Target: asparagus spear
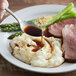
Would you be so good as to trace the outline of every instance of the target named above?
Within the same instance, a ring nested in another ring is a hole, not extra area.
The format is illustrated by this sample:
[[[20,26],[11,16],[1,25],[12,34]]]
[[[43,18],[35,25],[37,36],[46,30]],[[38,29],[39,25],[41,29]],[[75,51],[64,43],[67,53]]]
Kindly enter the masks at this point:
[[[56,21],[57,22],[61,21],[62,20],[68,19],[69,18],[76,17],[76,13],[74,12],[70,13],[69,13],[63,16]],[[34,20],[30,20],[27,22],[31,22],[37,25],[38,25],[36,21],[36,19],[32,19]],[[51,17],[53,16],[48,16]],[[48,21],[49,21],[49,20],[48,19]],[[40,26],[41,26],[41,25],[40,24]]]
[[[41,28],[43,28],[47,27],[55,22],[60,18],[66,13],[71,10],[72,10],[73,6],[74,7],[73,3],[71,3],[59,13],[51,20],[44,25],[41,26]]]
[[[45,16],[38,18],[27,21],[27,22],[31,22],[39,26],[43,25],[49,21],[53,19],[53,17],[57,14],[50,16]]]
[[[72,14],[70,13],[75,13],[75,10],[72,8],[71,10],[64,14],[65,15]]]
[[[3,28],[7,27],[11,27],[14,26],[12,27],[18,26],[19,27],[20,26],[19,23],[12,23],[8,24],[1,24],[0,27]]]
[[[56,15],[50,16],[45,16],[43,19],[43,17],[31,20],[30,20],[26,22],[31,22],[37,25],[42,27],[43,25],[45,28],[45,24],[47,27],[48,22],[53,22],[51,21],[56,20],[53,18],[57,17],[57,13]],[[69,11],[65,13],[64,14],[64,15],[59,18],[55,21],[54,22],[54,23],[59,21],[73,17],[76,17],[76,13],[74,9],[73,10],[73,4],[71,2],[71,4],[67,6],[72,9],[69,10]],[[46,18],[46,23],[44,19]],[[44,22],[45,22],[45,23],[44,24]],[[51,23],[51,24],[52,24],[53,23]],[[71,7],[71,6],[72,6],[72,7]]]
[[[8,39],[13,39],[13,38],[23,34],[25,32],[19,31],[21,32],[16,32],[16,33],[9,36]]]
[[[70,14],[62,16],[59,20],[55,21],[58,22],[62,20],[68,19],[69,18],[76,17],[76,13],[72,13]]]
[[[36,19],[33,19],[28,21],[26,22],[30,22],[35,23]]]
[[[13,26],[9,27],[6,27],[1,29],[1,31],[6,32],[10,32],[17,31],[21,31],[21,28],[16,26],[15,27]]]

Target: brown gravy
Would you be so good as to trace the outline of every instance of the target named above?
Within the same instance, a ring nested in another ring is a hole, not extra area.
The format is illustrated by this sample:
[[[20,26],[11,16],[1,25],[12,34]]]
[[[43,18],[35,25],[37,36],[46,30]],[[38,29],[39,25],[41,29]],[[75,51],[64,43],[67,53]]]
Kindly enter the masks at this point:
[[[34,26],[27,26],[24,28],[24,32],[30,35],[35,36],[41,36],[41,41],[35,40],[32,41],[36,42],[37,46],[32,46],[35,47],[32,51],[35,52],[42,48],[44,45],[42,42],[43,38],[42,34],[42,30]],[[43,34],[44,36],[49,37],[51,36],[47,30],[48,29],[46,29]],[[29,47],[32,45],[27,45]],[[46,39],[45,40],[49,43]],[[50,46],[51,48],[51,43]]]
[[[41,36],[42,34],[42,30],[34,26],[27,26],[24,28],[24,32],[30,35],[35,36]]]
[[[43,37],[48,43],[49,44],[51,49],[51,54],[53,52],[53,48],[51,44],[47,39]]]
[[[31,51],[35,52],[42,48],[44,45],[41,41],[35,40],[32,41],[36,42],[37,46]]]
[[[49,33],[47,28],[46,28],[43,34],[45,37],[50,37],[53,36]]]

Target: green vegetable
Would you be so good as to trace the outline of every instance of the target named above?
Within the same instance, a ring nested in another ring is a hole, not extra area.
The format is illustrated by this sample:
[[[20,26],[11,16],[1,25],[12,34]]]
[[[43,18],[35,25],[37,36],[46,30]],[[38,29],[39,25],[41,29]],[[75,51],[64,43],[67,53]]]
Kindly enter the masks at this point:
[[[6,32],[10,32],[17,31],[21,31],[21,28],[16,26],[15,27],[13,26],[9,27],[6,27],[1,29],[1,31]]]
[[[73,9],[71,8],[75,8],[74,7],[73,3],[71,3],[59,13],[51,20],[44,25],[41,26],[41,28],[44,28],[49,26],[58,20],[60,19],[58,18],[60,18],[69,11]]]
[[[39,26],[43,25],[49,21],[53,19],[54,16],[57,16],[55,15],[51,15],[53,16],[45,16],[35,19],[27,21],[27,22],[31,22]]]
[[[59,20],[55,21],[58,22],[62,20],[68,19],[69,18],[76,17],[76,13],[72,13],[70,14],[62,16]]]
[[[70,13],[75,13],[75,10],[72,8],[71,10],[64,14],[65,15],[72,14]]]
[[[52,16],[45,16],[40,18],[34,19],[33,20],[29,20],[28,22],[31,22],[39,26],[39,27],[41,27],[41,29],[44,29],[50,25],[54,23],[65,19],[68,19],[68,18],[76,17],[76,13],[75,10],[73,8],[74,6],[73,3],[70,3],[68,6],[62,10],[61,12],[55,15]],[[45,19],[47,19],[45,20]],[[46,22],[45,21],[46,21]]]
[[[26,22],[30,22],[35,23],[36,19],[33,19],[28,21]]]
[[[0,27],[3,28],[7,27],[11,27],[14,26],[12,27],[18,26],[19,27],[20,26],[19,23],[13,23],[9,24],[1,24]]]
[[[23,34],[25,32],[19,31],[21,32],[16,32],[16,33],[9,36],[8,39],[13,39],[13,38]]]

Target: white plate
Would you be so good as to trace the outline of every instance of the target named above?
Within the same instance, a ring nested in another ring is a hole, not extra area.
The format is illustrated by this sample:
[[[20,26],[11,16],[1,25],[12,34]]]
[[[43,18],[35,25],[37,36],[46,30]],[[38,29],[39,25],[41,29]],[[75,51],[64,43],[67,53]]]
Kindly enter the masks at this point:
[[[13,64],[21,68],[32,71],[36,72],[45,73],[59,73],[66,72],[74,70],[76,70],[76,64],[74,63],[65,63],[62,65],[56,68],[44,68],[34,67],[22,62],[18,60],[14,57],[11,55],[11,50],[9,46],[9,42],[11,41],[6,38],[12,33],[6,33],[0,32],[0,52],[3,57],[8,61]],[[15,13],[16,14],[23,20],[30,20],[38,17],[45,16],[49,15],[47,16],[55,14],[61,11],[65,6],[59,5],[37,5],[39,6],[34,6],[26,8],[23,9]],[[11,16],[7,17],[2,23],[2,24],[7,23],[9,23],[16,22],[14,18]]]

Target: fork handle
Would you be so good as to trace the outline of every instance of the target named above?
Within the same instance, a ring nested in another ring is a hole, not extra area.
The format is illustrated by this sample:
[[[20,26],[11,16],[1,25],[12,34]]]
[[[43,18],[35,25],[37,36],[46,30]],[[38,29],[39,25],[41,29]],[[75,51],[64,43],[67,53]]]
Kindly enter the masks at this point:
[[[18,17],[18,16],[13,13],[9,8],[5,8],[5,10],[13,16],[18,22],[19,24],[21,21]]]

